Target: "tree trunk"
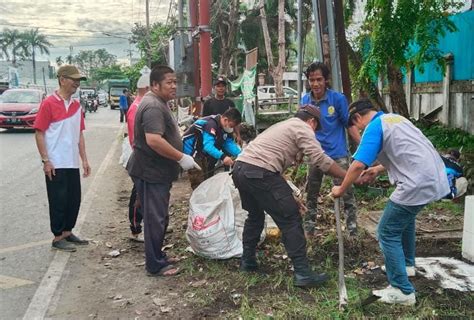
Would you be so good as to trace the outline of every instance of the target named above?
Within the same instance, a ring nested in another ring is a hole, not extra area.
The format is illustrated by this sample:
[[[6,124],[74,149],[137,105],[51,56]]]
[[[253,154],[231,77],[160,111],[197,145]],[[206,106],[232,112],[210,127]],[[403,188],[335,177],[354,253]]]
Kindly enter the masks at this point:
[[[389,83],[389,92],[390,100],[394,113],[397,113],[407,118],[410,117],[406,101],[405,93],[402,80],[403,76],[399,68],[393,65],[393,64],[390,60],[387,64],[387,75]]]
[[[285,33],[285,13],[284,8],[285,0],[279,0],[278,7],[278,49],[279,57],[278,64],[273,73],[273,78],[275,85],[276,97],[284,97],[283,91],[283,87],[282,83],[283,73],[285,71],[286,63]]]
[[[388,110],[382,97],[377,87],[374,83],[369,80],[361,85],[363,86],[359,92],[359,98],[369,98],[374,105],[380,110],[388,114]],[[359,71],[362,65],[363,61],[361,55],[357,52],[355,52],[349,43],[346,38],[343,44],[346,47],[346,51],[348,55],[349,60],[353,67],[358,71]]]
[[[273,71],[274,67],[273,62],[273,57],[271,47],[271,42],[268,27],[266,16],[264,0],[260,0],[259,3],[261,21],[263,33],[265,48],[267,56],[268,71],[273,77]]]
[[[35,49],[33,45],[32,50],[32,60],[33,70],[33,74],[34,84],[37,84],[36,72],[36,68],[35,53]]]
[[[233,0],[230,2],[228,16],[225,17],[222,11],[219,8],[218,17],[222,22],[218,24],[218,29],[221,46],[221,53],[219,65],[219,74],[228,76],[230,74],[231,66],[231,61],[234,50],[236,46],[236,35],[238,28],[238,18],[240,2],[239,0]]]

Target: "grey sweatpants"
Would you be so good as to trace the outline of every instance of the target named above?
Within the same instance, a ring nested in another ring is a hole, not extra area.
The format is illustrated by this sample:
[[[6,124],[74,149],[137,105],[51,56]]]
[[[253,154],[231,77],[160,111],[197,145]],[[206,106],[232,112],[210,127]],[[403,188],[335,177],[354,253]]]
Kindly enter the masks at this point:
[[[167,260],[166,255],[162,250],[165,235],[169,220],[169,211],[168,211],[170,195],[171,183],[150,183],[138,178],[133,178],[140,201],[143,216],[144,226],[145,253],[146,261],[146,270],[152,274],[156,273],[169,264]]]

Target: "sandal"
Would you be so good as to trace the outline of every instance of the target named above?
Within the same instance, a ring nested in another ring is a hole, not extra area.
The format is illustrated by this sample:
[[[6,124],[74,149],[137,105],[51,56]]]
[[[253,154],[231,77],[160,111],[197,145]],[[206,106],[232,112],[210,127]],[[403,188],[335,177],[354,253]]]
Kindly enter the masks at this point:
[[[168,263],[170,263],[171,264],[180,262],[182,260],[178,257],[170,257],[166,259]]]
[[[156,273],[149,273],[149,276],[155,276],[168,277],[177,275],[180,273],[180,269],[170,264],[160,269],[160,271]],[[174,272],[170,272],[173,271],[174,269]]]

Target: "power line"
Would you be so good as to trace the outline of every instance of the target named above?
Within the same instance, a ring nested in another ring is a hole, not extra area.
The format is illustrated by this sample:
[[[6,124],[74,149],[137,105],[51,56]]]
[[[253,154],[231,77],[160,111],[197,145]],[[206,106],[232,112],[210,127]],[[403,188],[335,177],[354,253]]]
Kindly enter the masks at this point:
[[[123,42],[112,42],[108,43],[102,43],[90,44],[86,44],[74,45],[74,47],[85,47],[98,46],[102,46],[118,44],[123,44]],[[68,46],[54,46],[54,48],[69,48],[69,44]]]

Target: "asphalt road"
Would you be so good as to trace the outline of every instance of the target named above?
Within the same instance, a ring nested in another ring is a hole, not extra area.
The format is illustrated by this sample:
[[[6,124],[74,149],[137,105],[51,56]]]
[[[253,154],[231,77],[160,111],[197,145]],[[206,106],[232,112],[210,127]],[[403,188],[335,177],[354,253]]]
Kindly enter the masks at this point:
[[[51,248],[52,235],[49,226],[49,217],[44,174],[35,142],[33,130],[8,130],[0,129],[0,284],[0,319],[15,319],[22,318],[26,310],[54,256],[55,252]],[[101,107],[97,113],[87,113],[85,137],[87,154],[92,170],[92,176],[82,180],[82,197],[86,194],[90,183],[113,143],[122,130],[119,121],[119,111]]]

